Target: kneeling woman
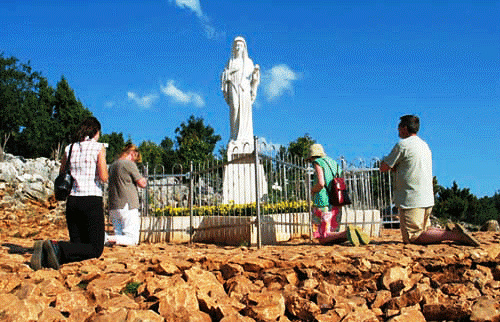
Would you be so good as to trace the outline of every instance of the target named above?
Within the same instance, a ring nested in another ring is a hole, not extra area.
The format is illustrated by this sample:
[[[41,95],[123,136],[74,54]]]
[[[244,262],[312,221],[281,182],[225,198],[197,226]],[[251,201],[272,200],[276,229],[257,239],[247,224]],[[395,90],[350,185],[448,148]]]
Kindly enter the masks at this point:
[[[136,146],[132,144],[127,144],[124,148],[119,158],[110,167],[109,190],[109,199],[110,219],[113,224],[115,235],[106,236],[106,243],[122,245],[135,245],[139,243],[140,231],[140,225],[139,202],[137,187],[145,188],[147,183],[146,179],[141,175],[137,167],[136,162],[141,162],[141,156]]]
[[[313,144],[310,148],[309,156],[307,160],[312,162],[315,172],[313,180],[313,185],[311,189],[314,206],[313,209],[313,215],[319,217],[321,221],[318,230],[314,233],[314,237],[322,244],[337,243],[348,241],[355,246],[362,244],[368,244],[370,240],[369,236],[358,227],[348,226],[346,231],[340,232],[338,230],[340,219],[339,211],[338,207],[333,206],[329,204],[329,199],[327,191],[325,187],[329,186],[334,177],[341,174],[337,162],[325,154],[323,147],[319,144]]]
[[[101,131],[101,125],[95,117],[89,117],[80,124],[72,143],[65,148],[65,154],[61,161],[60,173],[65,172],[66,160],[71,147],[71,156],[69,161],[71,174],[75,180],[66,204],[66,218],[70,241],[58,241],[48,240],[35,242],[33,255],[31,259],[31,267],[36,270],[45,267],[59,269],[60,264],[100,257],[103,251],[104,245],[103,183],[107,182],[108,176],[105,145],[97,142]]]

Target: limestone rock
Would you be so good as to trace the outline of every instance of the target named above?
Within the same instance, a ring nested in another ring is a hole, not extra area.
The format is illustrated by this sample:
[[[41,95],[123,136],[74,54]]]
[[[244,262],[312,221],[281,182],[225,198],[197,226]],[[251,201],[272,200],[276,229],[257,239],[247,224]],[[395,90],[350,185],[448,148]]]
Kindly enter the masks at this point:
[[[196,294],[201,310],[210,314],[214,319],[219,320],[226,316],[237,314],[237,313],[246,306],[227,295],[222,284],[218,280],[213,273],[201,269],[197,267],[193,267],[183,272],[189,285],[190,285],[196,290]]]
[[[55,308],[62,312],[72,312],[80,308],[88,308],[90,303],[82,290],[78,292],[67,292],[56,295]]]
[[[399,266],[391,267],[385,272],[382,278],[382,282],[384,286],[387,290],[390,290],[392,294],[400,294],[406,287],[405,282],[409,281],[408,280],[408,273],[407,269]]]
[[[176,277],[171,279],[170,283],[164,289],[154,295],[159,299],[159,306],[158,311],[161,316],[168,320],[172,320],[182,321],[182,318],[186,318],[190,312],[199,312],[199,306],[195,289],[189,285],[189,284],[178,277]]]
[[[379,308],[381,307],[391,299],[391,292],[387,290],[381,290],[376,293],[376,295],[375,299],[373,302],[371,306],[373,308]]]
[[[225,263],[220,269],[224,279],[227,280],[237,275],[242,275],[244,271],[243,267],[237,264],[229,263]]]
[[[159,322],[163,322],[164,320],[165,319],[155,312],[151,310],[129,310],[126,319],[126,321],[142,321]]]
[[[246,308],[244,310],[246,315],[258,321],[275,321],[284,315],[286,307],[285,306],[285,301],[284,297],[282,293],[278,291],[272,291],[268,292],[252,292],[247,295],[244,300],[244,304],[246,304]]]
[[[368,247],[353,247],[346,245],[320,245],[305,239],[262,248],[225,246],[206,244],[143,244],[127,247],[106,247],[101,258],[65,264],[59,270],[47,269],[32,271],[29,265],[35,239],[69,239],[61,209],[49,209],[51,203],[30,201],[25,203],[13,195],[14,188],[0,181],[0,304],[0,319],[8,321],[134,321],[139,320],[162,321],[308,321],[420,321],[429,320],[498,321],[500,290],[500,232],[475,232],[475,237],[481,240],[481,247],[476,248],[458,245],[440,244],[423,246],[402,244],[399,230],[385,230]],[[25,183],[38,180],[36,176],[16,174]],[[27,161],[17,160],[22,167]]]
[[[235,298],[240,301],[244,298],[243,297],[252,292],[257,292],[261,289],[246,277],[242,275],[238,275],[233,277],[225,282],[225,289],[227,290],[227,294],[231,297]]]
[[[379,320],[375,313],[367,308],[368,307],[361,307],[355,309],[351,312],[346,315],[342,320],[342,321],[349,322],[356,322],[360,321],[371,322],[378,322]]]
[[[479,297],[472,307],[472,312],[470,317],[470,321],[479,322],[493,321],[496,322],[500,321],[500,304],[496,298],[496,300],[491,298],[483,297]]]
[[[445,303],[437,304],[424,304],[422,308],[422,312],[425,317],[427,321],[439,321],[443,320],[450,321],[455,321],[463,319],[470,316],[470,305],[465,302],[459,302],[449,299]]]
[[[481,226],[480,230],[483,231],[489,231],[496,232],[500,231],[500,226],[498,221],[496,220],[488,220]]]
[[[121,294],[121,295],[111,298],[101,303],[98,308],[100,310],[104,310],[109,312],[113,312],[118,310],[121,309],[127,309],[126,312],[129,310],[135,310],[139,308],[139,304],[134,301],[133,299],[128,296]]]
[[[310,321],[314,320],[315,316],[320,314],[321,311],[317,304],[313,302],[301,297],[297,294],[288,294],[285,299],[287,311],[295,317],[301,320],[306,321]]]
[[[416,322],[426,322],[426,318],[425,317],[420,310],[420,306],[418,304],[414,306],[405,307],[401,309],[401,314],[389,319],[388,322],[405,322],[409,321]]]
[[[49,307],[45,309],[44,309],[40,315],[38,316],[39,321],[62,321],[66,320],[65,316],[58,310],[54,308],[50,307]]]

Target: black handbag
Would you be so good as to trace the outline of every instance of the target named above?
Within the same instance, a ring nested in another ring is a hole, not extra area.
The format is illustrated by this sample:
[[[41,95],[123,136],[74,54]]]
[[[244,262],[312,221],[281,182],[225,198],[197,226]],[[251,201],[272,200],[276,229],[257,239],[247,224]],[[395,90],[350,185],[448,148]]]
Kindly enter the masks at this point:
[[[70,168],[70,161],[73,144],[70,147],[69,154],[65,166],[65,171],[59,174],[55,180],[54,185],[54,192],[56,200],[61,201],[66,200],[70,193],[73,185],[74,179],[71,175]]]

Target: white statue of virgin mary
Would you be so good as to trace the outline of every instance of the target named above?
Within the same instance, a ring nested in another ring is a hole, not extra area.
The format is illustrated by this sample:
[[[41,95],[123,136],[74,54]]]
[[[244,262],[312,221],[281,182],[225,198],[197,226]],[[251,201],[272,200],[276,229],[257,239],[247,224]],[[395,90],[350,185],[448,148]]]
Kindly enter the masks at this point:
[[[242,141],[253,142],[253,133],[252,106],[257,94],[257,88],[260,82],[260,68],[258,64],[254,65],[248,54],[247,45],[245,39],[241,37],[236,37],[233,42],[231,57],[222,75],[221,84],[223,94],[226,102],[230,108],[230,115],[231,141]]]

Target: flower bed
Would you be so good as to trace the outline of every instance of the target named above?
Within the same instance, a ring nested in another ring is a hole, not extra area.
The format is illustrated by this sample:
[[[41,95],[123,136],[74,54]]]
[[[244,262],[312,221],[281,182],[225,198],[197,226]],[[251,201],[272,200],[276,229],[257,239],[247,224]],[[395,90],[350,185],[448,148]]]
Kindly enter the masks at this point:
[[[193,216],[256,216],[256,203],[246,204],[231,204],[222,204],[210,206],[193,206]],[[261,203],[261,214],[299,213],[308,212],[309,208],[307,201],[283,201],[285,202],[273,203]],[[187,207],[174,207],[168,206],[163,208],[156,208],[150,213],[154,216],[190,216],[190,209]]]

